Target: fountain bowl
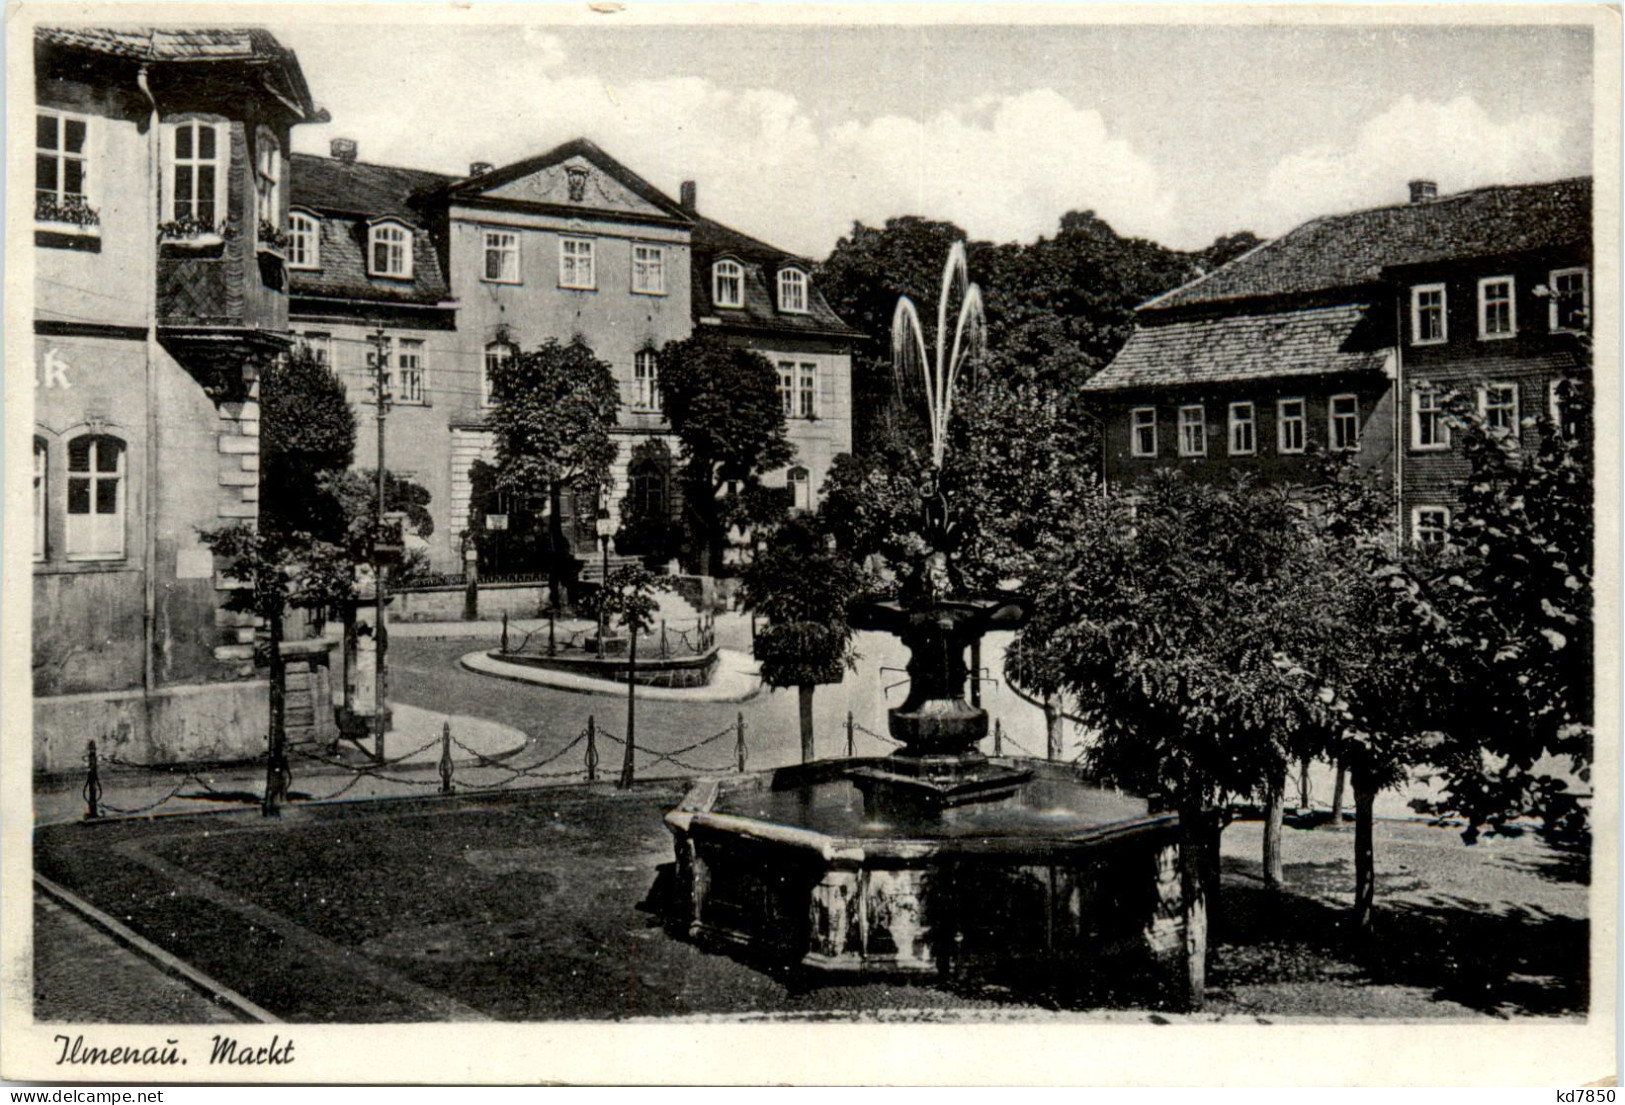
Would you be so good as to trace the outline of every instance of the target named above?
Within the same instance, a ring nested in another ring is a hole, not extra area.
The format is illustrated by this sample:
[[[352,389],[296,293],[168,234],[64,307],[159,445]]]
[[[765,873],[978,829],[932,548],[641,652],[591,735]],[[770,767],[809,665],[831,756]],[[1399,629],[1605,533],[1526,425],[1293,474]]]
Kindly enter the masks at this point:
[[[677,863],[669,919],[696,942],[726,948],[760,964],[833,975],[957,977],[994,974],[1093,988],[1126,977],[1136,989],[1176,992],[1185,967],[1177,814],[1152,812],[1145,801],[1084,783],[1069,764],[999,757],[987,762],[1021,781],[1007,793],[958,806],[881,801],[862,783],[867,772],[891,770],[894,757],[814,762],[765,772],[699,780],[665,820],[674,839]]]

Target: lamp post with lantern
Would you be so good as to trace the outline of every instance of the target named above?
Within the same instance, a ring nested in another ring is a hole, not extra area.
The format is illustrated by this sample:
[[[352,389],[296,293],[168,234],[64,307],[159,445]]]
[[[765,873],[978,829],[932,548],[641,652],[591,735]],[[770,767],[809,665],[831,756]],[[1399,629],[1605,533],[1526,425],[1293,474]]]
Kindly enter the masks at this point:
[[[609,544],[615,528],[609,509],[609,485],[606,483],[599,488],[596,522],[596,532],[601,548],[601,588],[607,588],[609,576]],[[606,624],[604,610],[604,603],[600,600],[598,618],[598,645],[600,658],[606,654]]]

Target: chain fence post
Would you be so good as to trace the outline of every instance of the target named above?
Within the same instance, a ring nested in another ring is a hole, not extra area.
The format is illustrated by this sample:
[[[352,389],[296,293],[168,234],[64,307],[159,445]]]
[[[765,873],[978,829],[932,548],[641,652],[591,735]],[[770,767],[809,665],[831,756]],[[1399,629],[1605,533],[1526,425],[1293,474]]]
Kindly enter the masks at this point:
[[[596,742],[596,727],[594,715],[589,715],[586,728],[586,749],[585,758],[587,778],[588,783],[596,781],[599,762],[599,755]]]
[[[628,690],[624,759],[618,789],[629,789],[635,781],[635,725],[637,626],[634,622],[629,625],[627,678]]]
[[[87,742],[87,774],[82,793],[87,805],[85,820],[95,820],[101,817],[99,805],[102,793],[96,744],[93,739]]]
[[[1002,745],[1002,720],[996,718],[994,724],[994,740],[993,749],[995,757],[1003,754]]]
[[[736,713],[736,759],[738,772],[742,773],[746,771],[747,755],[745,740],[745,724],[742,711]]]
[[[500,650],[503,654],[507,654],[509,650],[509,621],[508,614],[505,610],[502,614],[502,624],[501,633]]]
[[[855,727],[855,719],[852,711],[848,710],[846,716],[846,757],[851,759],[854,755]]]
[[[548,654],[551,659],[556,653],[556,628],[555,611],[550,605],[548,613]]]
[[[441,743],[441,755],[439,763],[439,774],[441,779],[440,794],[453,794],[453,788],[452,779],[454,770],[451,752],[451,728],[449,720],[444,720],[443,725]]]

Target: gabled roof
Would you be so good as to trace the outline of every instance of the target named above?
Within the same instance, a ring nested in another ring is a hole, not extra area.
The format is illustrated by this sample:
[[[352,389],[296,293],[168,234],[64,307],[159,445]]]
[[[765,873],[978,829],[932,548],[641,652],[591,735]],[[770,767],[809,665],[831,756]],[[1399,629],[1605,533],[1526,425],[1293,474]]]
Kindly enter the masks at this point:
[[[1507,255],[1590,243],[1593,181],[1588,176],[1549,183],[1482,188],[1424,201],[1317,218],[1245,254],[1213,272],[1140,306],[1144,312],[1218,304],[1233,300],[1307,294],[1360,287],[1379,281],[1387,269],[1459,259]]]
[[[456,178],[433,172],[295,153],[290,155],[291,190],[290,203],[321,212],[353,214],[371,217],[394,216],[418,223],[423,216],[413,197],[426,194],[451,182]]]
[[[308,119],[322,115],[314,105],[295,52],[281,45],[272,33],[262,28],[57,27],[36,27],[35,44],[87,51],[105,56],[145,62],[172,63],[237,62],[266,65],[283,75],[295,109]]]
[[[1106,391],[1236,382],[1243,380],[1383,371],[1388,353],[1364,305],[1351,305],[1200,317],[1161,325],[1138,327],[1110,365],[1085,383],[1085,391]]]
[[[829,306],[811,275],[814,267],[808,260],[756,239],[696,213],[689,214],[694,222],[692,237],[692,307],[696,318],[711,317],[720,319],[723,325],[750,329],[824,335],[855,339],[865,336],[842,321]],[[717,260],[726,258],[738,261],[744,271],[744,307],[723,309],[713,303],[712,267]],[[809,274],[809,311],[804,314],[779,312],[777,305],[777,273],[785,266],[797,266]]]
[[[451,177],[419,170],[326,158],[305,154],[290,155],[290,205],[320,214],[319,269],[290,269],[290,294],[297,296],[368,300],[380,303],[440,304],[450,298],[450,290],[423,206],[415,197],[444,185]],[[409,281],[368,276],[366,251],[369,221],[382,217],[397,218],[413,224],[413,278]]]
[[[538,155],[481,174],[452,182],[446,188],[447,197],[453,201],[476,201],[486,198],[486,193],[507,184],[577,157],[588,159],[610,177],[657,209],[671,221],[686,224],[690,218],[678,203],[586,138],[578,138]]]

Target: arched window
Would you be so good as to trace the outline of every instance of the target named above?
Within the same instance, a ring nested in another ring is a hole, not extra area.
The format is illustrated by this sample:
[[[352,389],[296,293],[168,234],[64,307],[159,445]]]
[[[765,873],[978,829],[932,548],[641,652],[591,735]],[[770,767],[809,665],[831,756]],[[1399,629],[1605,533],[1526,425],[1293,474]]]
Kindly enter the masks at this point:
[[[411,280],[413,273],[412,231],[402,223],[391,221],[375,223],[371,228],[369,236],[369,275]]]
[[[43,439],[36,437],[33,442],[33,560],[40,561],[45,559],[47,546],[46,538],[47,516],[46,506],[48,490],[48,445]]]
[[[809,470],[802,466],[794,466],[787,471],[787,487],[790,493],[790,505],[792,510],[808,510],[812,509]]]
[[[288,234],[288,266],[295,269],[318,269],[320,265],[320,224],[316,218],[301,212],[292,212],[289,217]]]
[[[779,309],[786,313],[808,313],[807,274],[799,268],[787,267],[780,270],[778,282],[779,298]]]
[[[737,308],[744,306],[743,281],[743,270],[740,264],[731,260],[722,260],[713,265],[713,302],[716,307]]]
[[[107,434],[85,434],[68,441],[66,552],[70,560],[116,560],[125,557],[125,518],[127,506],[125,471],[125,442]]]
[[[482,404],[486,406],[494,405],[492,382],[496,369],[508,362],[514,356],[514,347],[505,340],[497,340],[485,345],[481,379],[482,383]]]

